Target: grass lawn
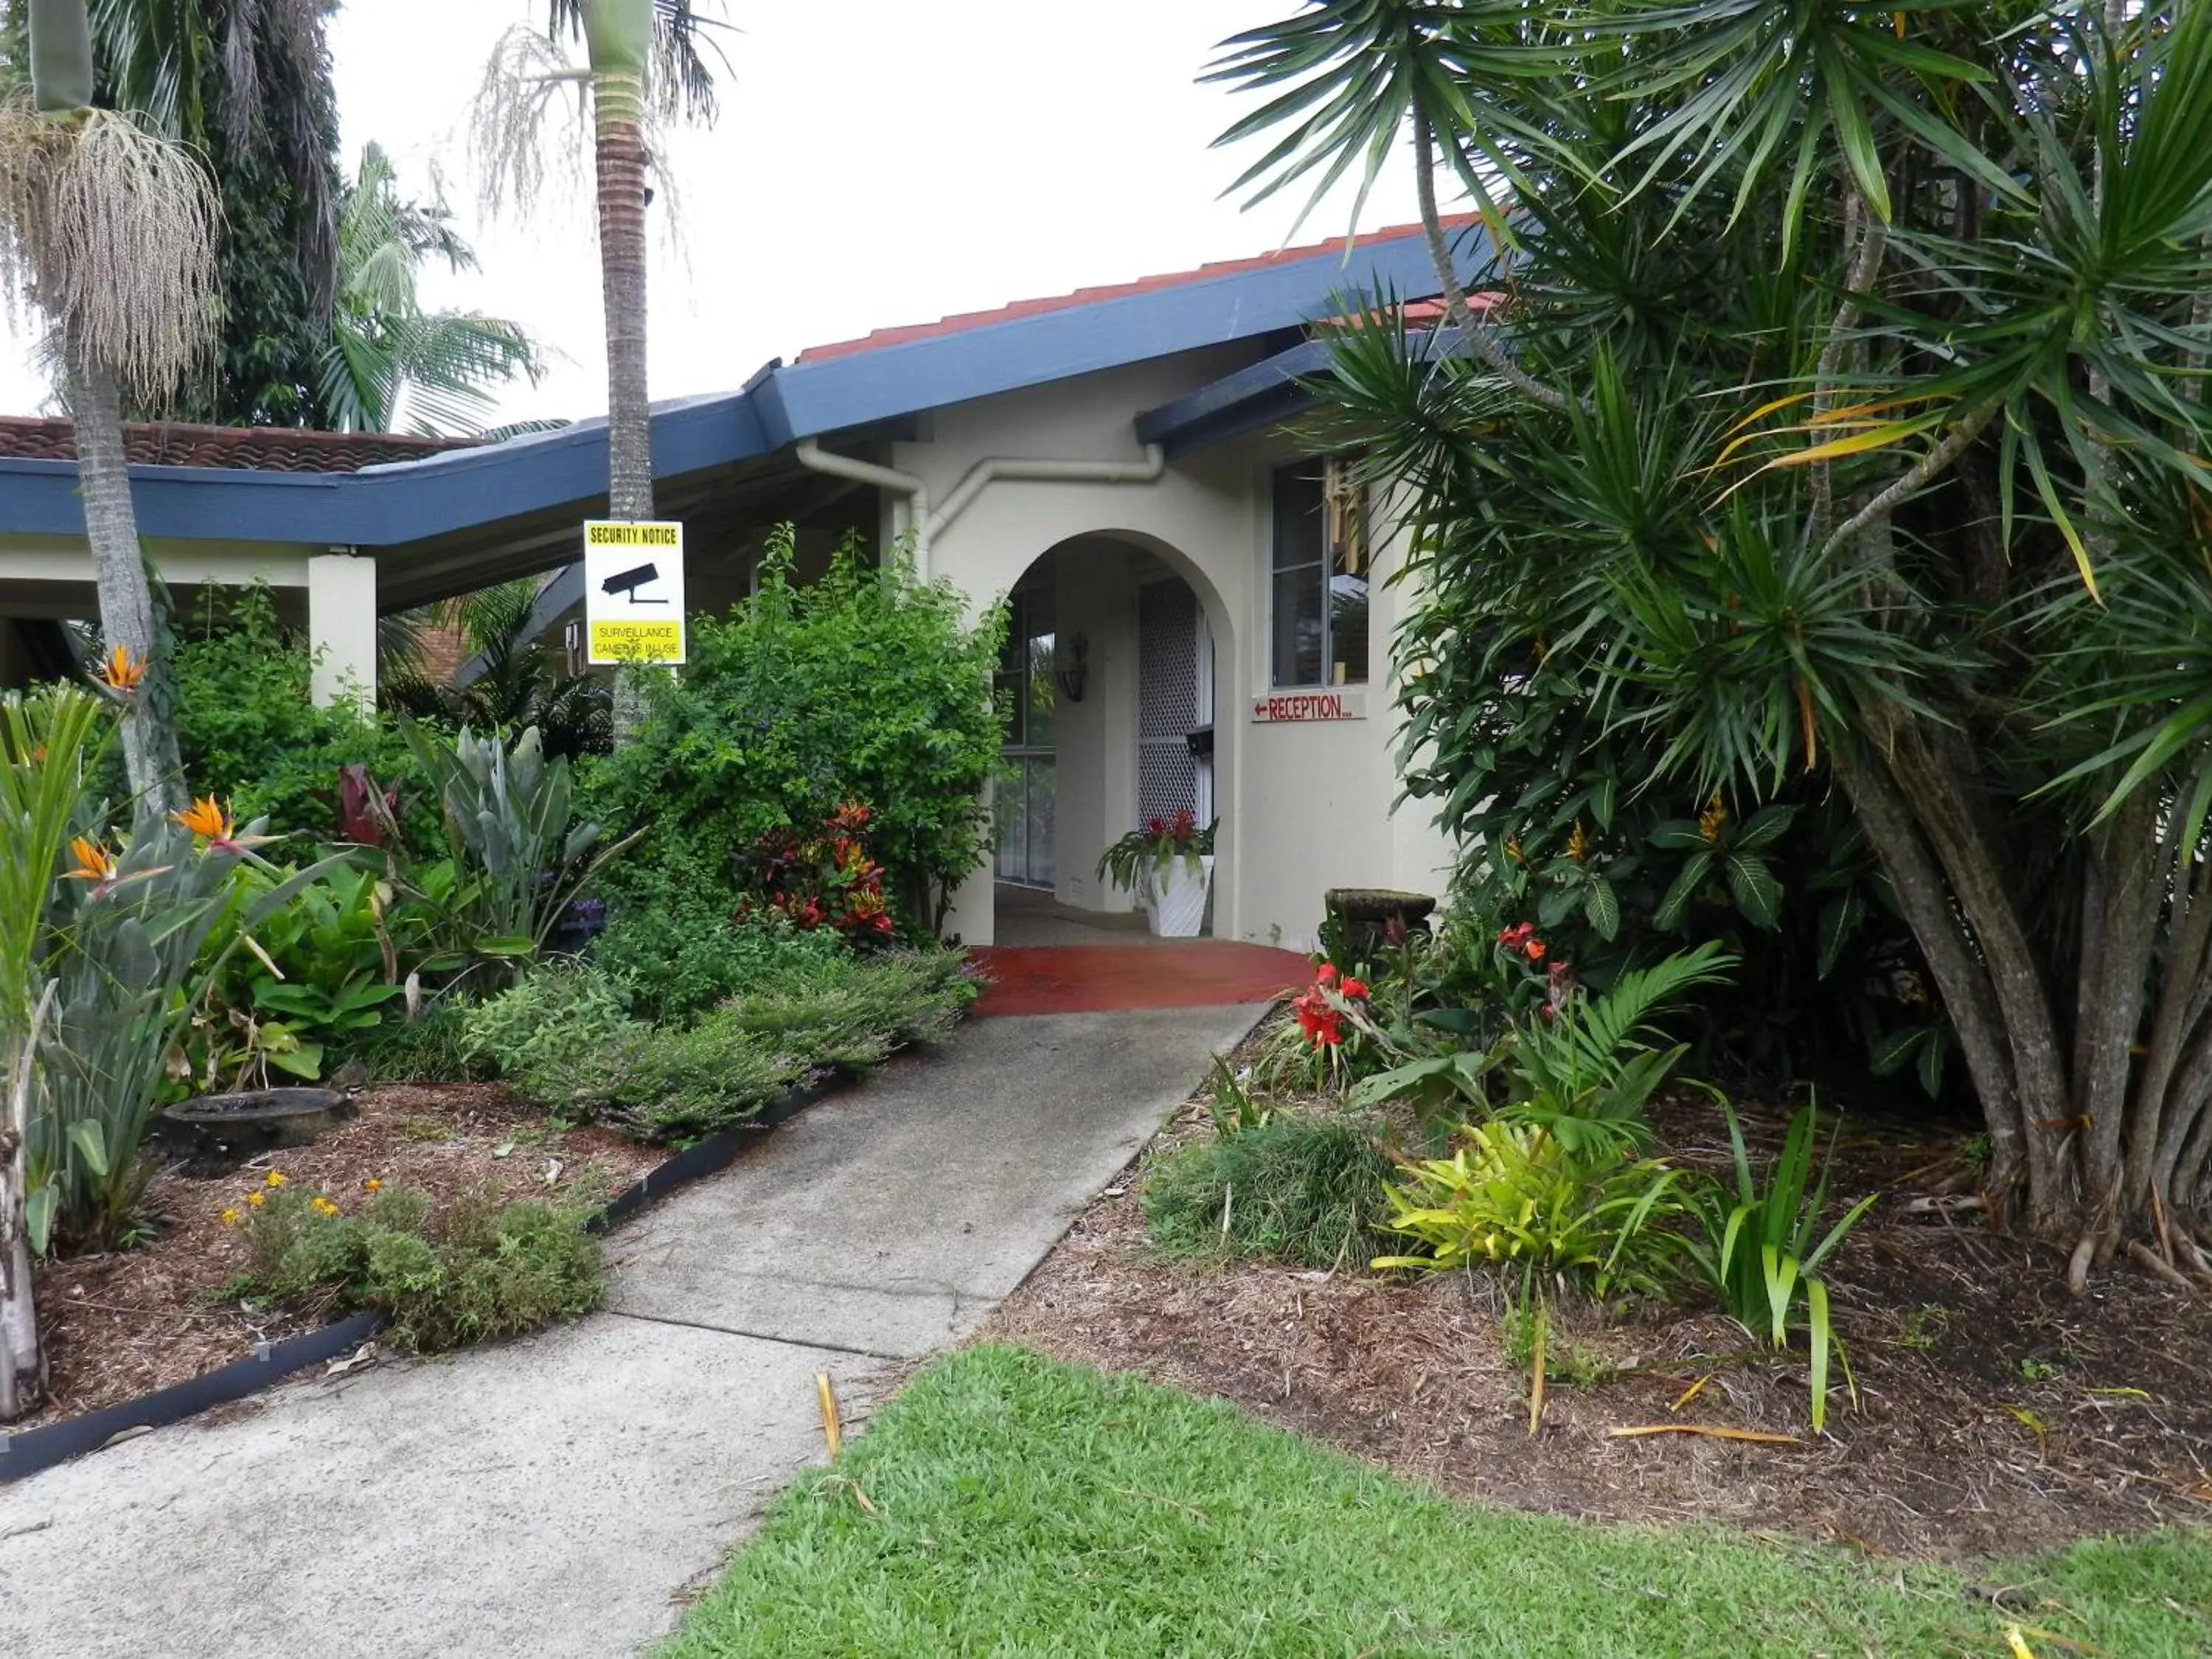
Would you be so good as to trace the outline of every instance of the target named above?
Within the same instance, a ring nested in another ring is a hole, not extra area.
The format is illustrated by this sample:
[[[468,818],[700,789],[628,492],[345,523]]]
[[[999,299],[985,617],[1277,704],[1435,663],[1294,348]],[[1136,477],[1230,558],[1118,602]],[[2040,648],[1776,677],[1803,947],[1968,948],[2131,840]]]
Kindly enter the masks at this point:
[[[661,1659],[744,1655],[1338,1656],[1344,1659],[1789,1655],[2009,1655],[2004,1625],[2016,1620],[2038,1659],[2084,1652],[2147,1659],[2212,1655],[2212,1535],[2167,1534],[2122,1545],[2094,1544],[1991,1575],[2010,1590],[2002,1613],[1954,1572],[1863,1562],[1837,1551],[1715,1530],[1613,1528],[1468,1505],[1425,1493],[1218,1404],[1005,1349],[981,1349],[935,1362],[878,1416],[836,1472],[811,1476],[773,1505],[761,1532],[662,1651]]]

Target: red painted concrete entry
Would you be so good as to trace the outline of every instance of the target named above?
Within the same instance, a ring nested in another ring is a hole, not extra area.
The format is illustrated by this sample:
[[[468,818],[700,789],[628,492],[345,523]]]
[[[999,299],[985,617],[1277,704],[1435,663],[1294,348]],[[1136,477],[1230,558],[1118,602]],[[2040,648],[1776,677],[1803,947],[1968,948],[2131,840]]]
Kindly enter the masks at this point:
[[[973,1012],[978,1015],[1035,1015],[1222,1006],[1267,1001],[1310,982],[1312,972],[1308,959],[1294,952],[1231,941],[1194,940],[1152,948],[1092,946],[982,947],[973,952],[990,980]]]

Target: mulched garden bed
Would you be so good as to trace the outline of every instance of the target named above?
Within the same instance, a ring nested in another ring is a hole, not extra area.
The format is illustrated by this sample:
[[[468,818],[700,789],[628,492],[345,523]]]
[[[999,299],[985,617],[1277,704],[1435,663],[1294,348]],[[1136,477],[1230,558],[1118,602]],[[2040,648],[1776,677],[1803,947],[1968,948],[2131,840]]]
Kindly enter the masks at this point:
[[[361,1091],[357,1111],[309,1146],[268,1153],[218,1177],[198,1177],[167,1168],[149,1185],[146,1206],[159,1221],[158,1236],[140,1248],[50,1262],[34,1274],[35,1297],[52,1369],[50,1394],[40,1407],[11,1427],[26,1428],[136,1399],[252,1354],[257,1341],[282,1340],[325,1322],[312,1311],[251,1310],[220,1293],[246,1266],[245,1239],[219,1218],[271,1170],[349,1209],[371,1180],[414,1188],[440,1200],[487,1183],[507,1200],[538,1196],[594,1203],[621,1189],[669,1155],[599,1128],[555,1129],[539,1109],[495,1084],[398,1085]]]
[[[1861,1398],[1855,1411],[1837,1376],[1824,1437],[1810,1435],[1804,1365],[1764,1353],[1725,1317],[1667,1311],[1609,1328],[1589,1313],[1563,1316],[1551,1346],[1612,1372],[1588,1387],[1552,1382],[1539,1435],[1529,1436],[1526,1370],[1507,1358],[1495,1285],[1464,1277],[1416,1284],[1243,1262],[1215,1267],[1161,1260],[1148,1249],[1138,1194],[1150,1161],[1212,1128],[1193,1107],[1098,1200],[978,1339],[1024,1343],[1054,1356],[1232,1400],[1270,1420],[1455,1494],[1591,1518],[1716,1521],[1840,1541],[1872,1554],[1967,1563],[2169,1523],[2212,1524],[2212,1300],[2173,1291],[2124,1266],[2099,1273],[2085,1301],[2068,1297],[2061,1255],[1905,1207],[1912,1197],[1964,1184],[1960,1147],[1925,1125],[1852,1119],[1837,1155],[1836,1194],[1887,1194],[1830,1263],[1826,1276]],[[1678,1099],[1656,1114],[1664,1150],[1681,1163],[1726,1171],[1729,1144],[1717,1106]],[[1686,1422],[1802,1436],[1798,1444],[1754,1445],[1680,1434],[1613,1438],[1608,1429]],[[1753,1107],[1746,1130],[1771,1156],[1783,1121]]]

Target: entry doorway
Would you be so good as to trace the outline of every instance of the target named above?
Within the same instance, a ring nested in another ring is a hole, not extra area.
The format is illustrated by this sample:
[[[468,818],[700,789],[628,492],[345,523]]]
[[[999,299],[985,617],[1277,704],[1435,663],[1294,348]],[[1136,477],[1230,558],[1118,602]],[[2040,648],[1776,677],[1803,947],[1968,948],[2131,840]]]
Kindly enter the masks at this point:
[[[1054,884],[1054,830],[1057,776],[1055,659],[1056,619],[1054,592],[1048,579],[1018,585],[1009,599],[1008,632],[995,684],[1008,720],[995,799],[996,876],[1000,882],[1049,890]]]

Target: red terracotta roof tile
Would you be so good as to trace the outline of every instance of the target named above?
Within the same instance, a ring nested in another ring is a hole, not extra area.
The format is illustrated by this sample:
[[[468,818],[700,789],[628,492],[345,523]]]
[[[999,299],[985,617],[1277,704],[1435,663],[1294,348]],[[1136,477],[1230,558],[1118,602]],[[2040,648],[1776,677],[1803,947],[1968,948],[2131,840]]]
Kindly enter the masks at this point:
[[[381,433],[340,433],[282,428],[229,428],[166,422],[130,422],[125,428],[125,459],[131,465],[220,468],[305,473],[353,472],[372,465],[411,460],[479,442],[473,439],[441,439]],[[65,418],[0,416],[0,458],[72,461],[76,455],[73,423]]]
[[[1310,258],[1342,246],[1342,237],[1323,241],[1241,259],[1211,263],[1183,272],[1151,276],[1124,283],[1081,289],[1069,294],[1016,301],[998,308],[951,315],[929,323],[878,329],[863,337],[805,348],[797,361],[815,362],[1042,313],[1080,307],[1174,287],[1248,273]],[[1359,242],[1370,244],[1399,240],[1422,234],[1419,224],[1388,228],[1360,237]],[[1445,218],[1444,226],[1449,231],[1476,222],[1478,216],[1471,213]]]

